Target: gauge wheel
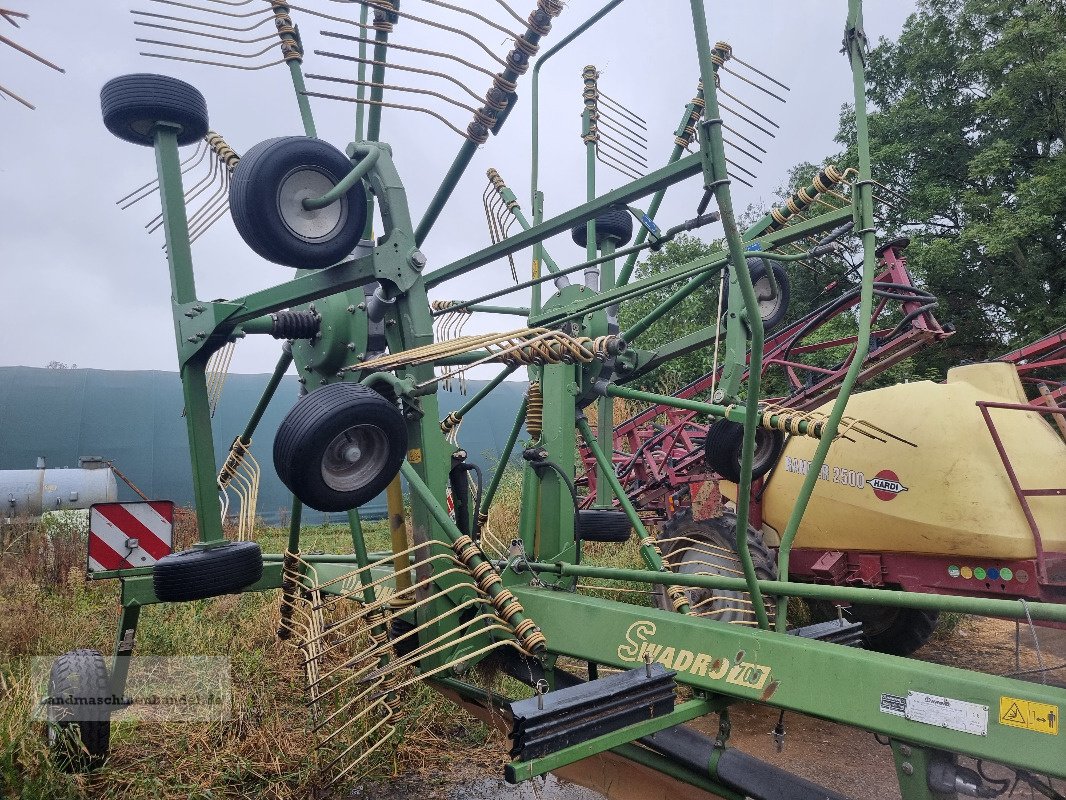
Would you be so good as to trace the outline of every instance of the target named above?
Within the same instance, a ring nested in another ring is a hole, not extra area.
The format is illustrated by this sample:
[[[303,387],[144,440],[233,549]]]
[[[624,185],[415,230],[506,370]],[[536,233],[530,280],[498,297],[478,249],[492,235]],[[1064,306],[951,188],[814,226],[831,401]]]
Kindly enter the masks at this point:
[[[87,772],[101,767],[109,754],[110,722],[110,690],[107,666],[102,654],[96,650],[80,649],[61,654],[53,663],[50,670],[48,688],[49,703],[45,733],[48,746],[54,761],[61,770],[73,773]]]
[[[118,138],[131,143],[149,146],[154,144],[154,130],[158,122],[178,126],[177,143],[182,146],[201,140],[209,131],[208,113],[205,99],[197,89],[189,84],[168,76],[152,74],[131,74],[114,78],[103,86],[100,93],[101,110],[105,127]]]
[[[612,242],[616,248],[622,247],[629,243],[633,234],[633,218],[628,209],[625,205],[611,206],[595,219],[596,225],[596,242],[598,249],[606,241]],[[571,233],[573,242],[584,249],[587,245],[587,225],[583,223],[572,228]]]
[[[744,429],[740,423],[725,419],[718,419],[709,427],[704,444],[706,464],[714,471],[727,480],[740,483],[741,457]],[[755,448],[752,466],[752,480],[765,476],[776,463],[784,448],[784,434],[780,431],[757,427],[755,437]]]
[[[369,387],[354,383],[335,383],[320,388],[302,397],[283,420],[276,434],[273,451],[275,468],[282,481],[302,503],[316,510],[327,512],[352,510],[366,503],[385,490],[399,470],[407,451],[407,426],[397,406]]]
[[[192,548],[165,556],[153,565],[153,587],[157,598],[164,602],[181,602],[237,593],[261,580],[263,572],[263,560],[260,546],[253,542],[227,542],[211,547]]]
[[[578,511],[578,538],[585,541],[591,541],[621,543],[628,541],[632,532],[632,526],[626,513],[622,511],[601,509],[591,509]]]
[[[331,204],[319,209],[304,209],[303,200],[321,197],[334,188],[354,167],[347,156],[324,140],[293,136],[271,139],[257,144],[242,157],[232,175],[229,192],[231,215],[237,231],[251,249],[268,261],[296,268],[324,268],[343,260],[359,245],[368,214],[368,204],[362,182],[358,182]]]
[[[765,259],[750,259],[748,263],[750,275],[758,305],[759,312],[765,330],[773,329],[783,322],[788,312],[790,296],[790,287],[787,272],[777,263],[771,262],[770,269],[777,287],[776,295],[772,289]]]

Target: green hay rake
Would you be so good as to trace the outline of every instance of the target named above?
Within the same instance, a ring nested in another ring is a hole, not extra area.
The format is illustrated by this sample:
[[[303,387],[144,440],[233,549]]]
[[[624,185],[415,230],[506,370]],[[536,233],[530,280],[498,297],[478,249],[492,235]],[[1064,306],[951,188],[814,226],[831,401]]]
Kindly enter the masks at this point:
[[[853,78],[858,161],[855,170],[824,169],[808,187],[743,232],[737,227],[730,182],[748,180],[773,121],[727,89],[748,83],[781,100],[725,42],[710,43],[703,0],[689,3],[701,81],[683,110],[666,165],[648,169],[646,121],[602,90],[595,66],[582,72],[582,139],[587,151],[587,200],[551,216],[539,187],[538,82],[542,67],[621,3],[612,0],[536,59],[532,69],[533,173],[530,216],[495,169],[483,196],[493,244],[432,270],[420,248],[480,145],[501,131],[516,102],[518,87],[564,7],[555,0],[539,0],[527,19],[497,0],[508,25],[440,1],[364,0],[323,11],[270,0],[216,0],[203,6],[161,0],[136,22],[172,38],[147,41],[154,56],[242,69],[287,66],[306,135],[265,140],[241,156],[209,128],[205,98],[190,85],[159,75],[129,75],[108,82],[101,95],[105,125],[121,139],[154,147],[158,178],[124,200],[160,194],[194,482],[200,543],[145,570],[121,570],[122,611],[107,692],[122,697],[140,611],[147,604],[280,588],[281,637],[291,642],[304,671],[319,762],[331,782],[355,780],[367,755],[403,733],[404,694],[423,681],[483,717],[504,721],[514,743],[505,776],[516,783],[583,760],[613,757],[641,766],[665,785],[681,781],[727,798],[842,798],[729,747],[729,704],[748,700],[853,725],[890,740],[902,796],[910,800],[997,794],[978,772],[958,764],[958,754],[1010,765],[1024,775],[1066,776],[1057,716],[1066,703],[1063,690],[878,654],[785,631],[789,596],[1065,622],[1063,607],[788,583],[758,574],[749,547],[748,508],[758,431],[810,436],[820,442],[783,538],[784,561],[829,446],[837,435],[862,436],[874,447],[885,432],[842,415],[869,344],[876,230],[864,87],[865,37],[860,0],[849,0],[844,44]],[[739,493],[727,549],[738,569],[674,573],[620,485],[610,460],[612,399],[619,396],[689,408],[738,424]],[[765,324],[785,292],[785,269],[749,270],[752,257],[777,267],[825,254],[844,231],[862,241],[862,282],[857,351],[832,412],[822,416],[766,406],[759,398]],[[700,287],[724,276],[725,370],[709,403],[633,391],[624,385],[683,354],[717,343],[717,327],[687,332],[656,351],[641,349],[641,335]],[[258,422],[286,370],[295,363],[304,392],[276,433],[273,465],[294,496],[287,553],[263,555],[255,542],[224,540],[222,495],[241,505],[242,540],[250,533],[259,471],[248,450]],[[247,245],[268,260],[297,269],[292,280],[235,299],[207,302],[196,296],[190,242],[227,208]],[[463,140],[420,220],[413,217],[391,147],[378,139],[385,108],[431,115]],[[287,341],[261,401],[220,468],[215,464],[211,421],[231,343],[253,334]],[[485,486],[460,445],[459,425],[502,380],[524,367],[531,381],[498,467]],[[428,24],[482,48],[491,70],[446,52],[429,53],[450,68],[478,71],[491,85],[483,97],[441,70],[410,66],[403,28]],[[724,249],[649,277],[632,280],[636,258],[677,235],[720,220]],[[348,513],[354,556],[301,552],[302,506]],[[341,52],[318,54],[351,65],[355,78],[303,73],[304,47],[293,13],[329,21]],[[429,301],[429,291],[506,257],[515,271],[516,285],[471,299]],[[522,511],[516,531],[487,524],[503,473],[524,429]],[[343,153],[317,137],[310,101],[316,97],[356,103],[356,137]],[[437,394],[442,381],[489,362],[502,367],[498,376],[442,421]],[[358,508],[384,490],[388,492],[394,547],[388,552],[367,552]],[[704,190],[694,216],[667,227],[655,219],[667,188],[691,178]],[[635,530],[643,569],[590,565],[586,541],[625,542]],[[574,483],[577,442],[588,445],[598,464],[596,507],[579,513]],[[474,314],[524,316],[522,326],[501,333],[462,335],[459,323]],[[665,287],[672,290],[646,317],[622,331],[619,305]],[[567,230],[585,250],[584,262],[565,267],[548,253],[545,241]],[[499,698],[479,684],[493,671],[504,671],[531,687],[528,698]],[[447,80],[463,99],[389,82],[412,72]],[[478,24],[507,32],[514,48],[501,58],[467,31]],[[619,171],[626,182],[609,192],[596,189],[597,164]],[[722,592],[736,624],[719,621],[705,601],[690,602]],[[1044,721],[1021,726],[1001,709],[1020,702]],[[720,717],[716,739],[683,724],[711,713]],[[491,305],[497,296],[528,289],[529,307]],[[203,161],[210,174],[186,193],[183,176]],[[531,278],[518,274],[513,254],[533,248]],[[400,476],[410,492],[411,540],[404,525]],[[411,94],[444,101],[444,111],[411,105]],[[633,595],[658,597],[657,608],[626,603]],[[447,26],[422,15],[443,8],[453,15]],[[453,121],[456,108],[472,117],[465,128]],[[200,148],[182,162],[179,146]],[[584,412],[596,405],[596,430]]]

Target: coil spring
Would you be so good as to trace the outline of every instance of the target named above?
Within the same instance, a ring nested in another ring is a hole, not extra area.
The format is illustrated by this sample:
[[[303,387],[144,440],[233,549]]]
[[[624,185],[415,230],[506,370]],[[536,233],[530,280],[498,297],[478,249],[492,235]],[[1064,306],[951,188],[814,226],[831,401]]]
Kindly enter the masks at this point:
[[[817,199],[817,195],[828,192],[844,180],[845,176],[835,165],[828,165],[816,175],[812,182],[812,186],[808,188],[801,188],[790,196],[785,202],[784,208],[772,208],[770,214],[774,221],[767,230],[774,231],[784,227],[792,217],[803,212]],[[810,191],[815,191],[814,195],[810,195]]]
[[[688,599],[684,589],[678,586],[671,586],[667,588],[667,594],[672,604],[675,611],[680,612],[684,606],[688,604]]]
[[[231,174],[241,159],[220,134],[210,130],[204,137],[207,144],[212,149],[219,160],[226,167]]]
[[[302,44],[297,30],[291,18],[289,5],[282,0],[271,0],[271,7],[274,12],[275,25],[281,42],[281,48],[284,61],[302,61],[303,55]]]
[[[543,429],[543,398],[541,384],[537,381],[533,381],[529,384],[527,395],[526,428],[530,436],[535,440],[539,440]]]
[[[697,93],[690,102],[691,107],[688,118],[675,134],[675,144],[683,148],[689,148],[696,134],[696,125],[704,112],[705,102],[703,95],[703,83],[701,79],[698,84]]]

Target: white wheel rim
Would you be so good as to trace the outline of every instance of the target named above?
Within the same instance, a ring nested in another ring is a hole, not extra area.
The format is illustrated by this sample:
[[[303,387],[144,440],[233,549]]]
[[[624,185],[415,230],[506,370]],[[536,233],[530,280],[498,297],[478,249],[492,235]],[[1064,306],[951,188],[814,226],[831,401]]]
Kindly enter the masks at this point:
[[[288,173],[282,181],[277,192],[277,206],[280,217],[291,234],[301,240],[312,243],[320,243],[333,237],[343,225],[347,216],[347,201],[344,197],[323,208],[311,210],[304,208],[302,201],[321,197],[334,188],[335,181],[323,172],[309,167],[298,167]]]

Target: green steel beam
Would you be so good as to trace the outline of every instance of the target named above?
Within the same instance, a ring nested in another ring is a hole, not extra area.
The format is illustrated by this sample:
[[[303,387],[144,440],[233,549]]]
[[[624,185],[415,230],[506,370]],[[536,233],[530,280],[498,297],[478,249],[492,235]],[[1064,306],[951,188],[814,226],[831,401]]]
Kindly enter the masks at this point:
[[[677,680],[693,687],[828,719],[898,739],[1066,778],[1066,765],[1059,736],[1013,727],[999,721],[1003,698],[1014,698],[1066,709],[1065,689],[870,652],[745,626],[714,622],[704,618],[545,589],[516,586],[510,588],[546,635],[553,653],[625,669],[640,665],[644,654],[678,672]],[[912,718],[890,712],[899,708],[894,698],[905,698]],[[665,580],[703,576],[663,575]],[[582,568],[563,565],[575,575]]]
[[[805,477],[782,535],[778,556],[779,575],[788,575],[790,551],[804,513],[814,490],[817,478],[836,433],[853,387],[862,369],[869,349],[873,299],[873,279],[877,268],[875,259],[876,227],[873,215],[871,164],[866,106],[865,60],[865,36],[862,32],[862,0],[849,0],[845,44],[852,71],[855,108],[856,137],[860,175],[853,188],[856,221],[863,248],[863,261],[858,328],[851,363],[841,383],[838,395],[828,416],[824,433],[811,459],[810,472]],[[782,630],[787,621],[788,597],[783,597],[779,602],[778,630]],[[751,369],[753,375],[757,365],[753,359]],[[737,491],[747,491],[743,486]]]
[[[591,202],[587,202],[568,211],[516,234],[497,244],[484,249],[427,274],[425,278],[427,289],[532,245],[556,234],[568,230],[593,218],[609,206],[616,204],[627,204],[664,186],[673,184],[699,173],[701,169],[700,157],[694,154],[653,172],[642,178],[603,195]]]

